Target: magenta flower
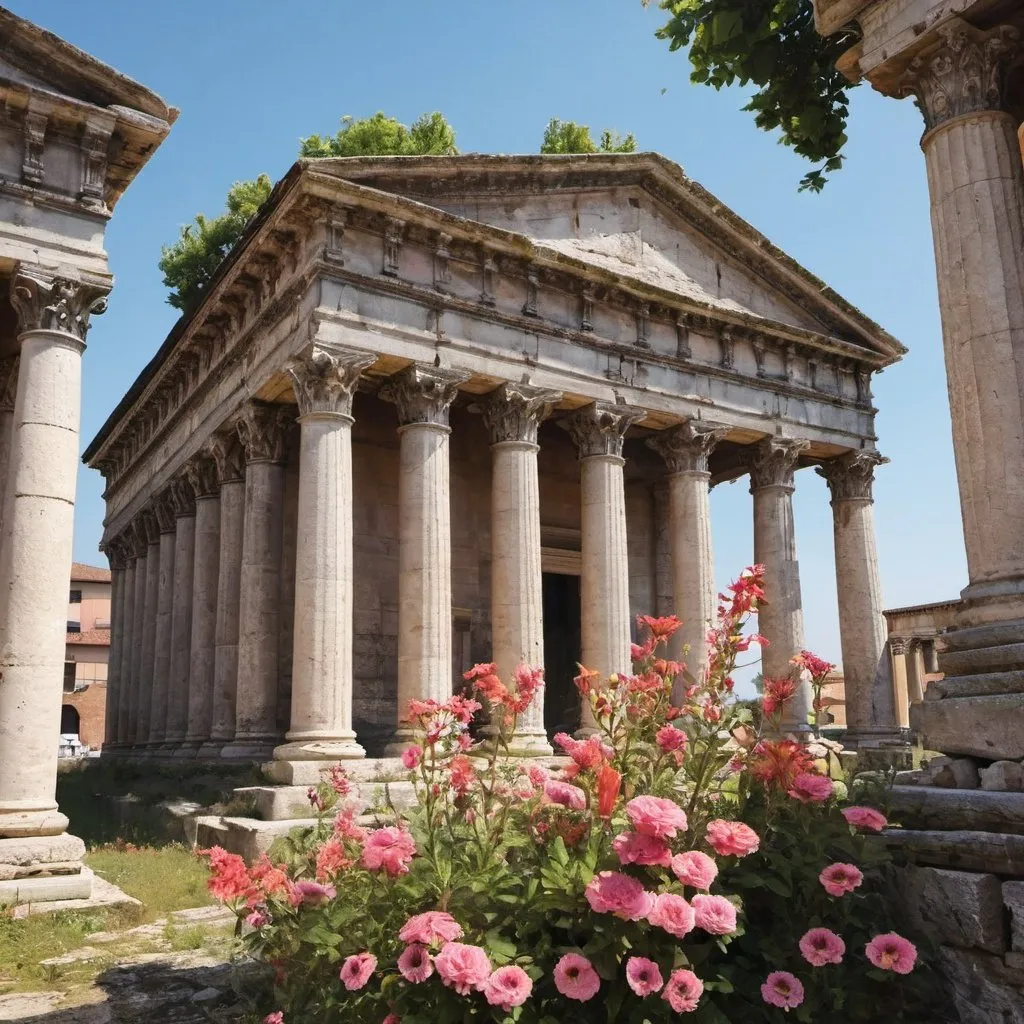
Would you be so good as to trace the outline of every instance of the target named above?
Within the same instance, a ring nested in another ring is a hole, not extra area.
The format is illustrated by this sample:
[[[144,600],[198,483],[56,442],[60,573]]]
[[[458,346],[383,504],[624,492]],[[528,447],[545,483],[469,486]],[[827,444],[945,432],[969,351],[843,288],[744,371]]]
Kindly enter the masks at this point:
[[[661,990],[664,984],[663,978],[657,963],[644,957],[634,956],[627,960],[626,968],[627,982],[635,994],[642,998]]]
[[[508,965],[495,970],[487,980],[482,991],[490,1005],[499,1007],[507,1013],[514,1007],[523,1004],[530,995],[533,985],[532,980],[520,966]]]
[[[695,918],[696,926],[713,935],[725,935],[730,934],[736,930],[737,916],[736,906],[723,896],[714,895],[698,894],[691,900]]]
[[[586,806],[586,793],[580,788],[565,782],[549,779],[542,784],[545,797],[553,803],[561,805],[573,810],[583,810]]]
[[[400,1024],[400,1019],[395,1013],[391,1012],[383,1019],[382,1024]]]
[[[777,971],[769,974],[766,980],[761,986],[762,999],[768,1004],[786,1010],[797,1007],[804,1001],[804,989],[802,983],[791,973],[783,971]]]
[[[917,950],[913,943],[894,932],[879,935],[873,938],[865,947],[865,953],[870,962],[877,968],[901,974],[909,974],[916,964]]]
[[[417,745],[410,745],[403,750],[401,756],[402,763],[405,768],[411,770],[415,769],[420,763],[422,759],[422,749]]]
[[[400,941],[418,943],[426,946],[437,945],[461,938],[463,934],[462,928],[449,913],[438,911],[429,911],[409,918],[399,932]]]
[[[610,913],[624,920],[639,920],[648,916],[654,899],[637,879],[617,872],[606,871],[595,875],[587,887],[585,894],[591,909],[598,913]]]
[[[805,772],[797,774],[792,788],[788,790],[788,796],[803,803],[822,803],[831,797],[833,792],[833,782],[828,778],[821,775]]]
[[[388,875],[394,877],[408,872],[408,865],[416,854],[415,842],[408,832],[398,826],[388,826],[370,832],[366,839],[361,858],[361,865],[369,870],[383,869]]]
[[[553,973],[553,980],[560,994],[568,998],[583,1002],[588,1001],[596,995],[600,987],[600,978],[588,959],[580,954],[570,953],[564,955],[555,966]]]
[[[336,897],[336,890],[333,885],[323,884],[310,880],[300,880],[294,884],[293,891],[299,903],[307,903],[313,905],[317,905]]]
[[[477,946],[455,942],[448,942],[437,955],[434,962],[438,974],[446,986],[452,988],[460,995],[465,995],[474,990],[482,991],[492,971],[492,966],[485,951]]]
[[[275,1011],[265,1016],[263,1024],[284,1024],[284,1016],[282,1011]]]
[[[671,869],[680,883],[707,892],[717,876],[718,869],[714,859],[700,851],[686,851],[673,857],[671,861]]]
[[[653,905],[647,917],[650,924],[680,938],[692,931],[695,926],[696,917],[694,908],[681,896],[670,893],[661,893],[654,897]]]
[[[399,971],[406,980],[415,984],[424,982],[435,972],[430,955],[425,946],[419,943],[409,944],[398,959],[397,964]]]
[[[669,867],[672,861],[672,854],[664,840],[640,833],[627,831],[616,837],[612,845],[622,865],[633,863],[645,866],[658,866]]]
[[[722,856],[732,855],[742,857],[757,851],[759,847],[759,838],[753,829],[741,822],[716,819],[709,822],[706,828],[706,837],[708,842],[717,853]]]
[[[828,964],[840,964],[846,951],[845,943],[841,937],[829,929],[821,927],[808,930],[799,942],[799,948],[804,958],[813,966],[819,967]]]
[[[655,738],[657,744],[662,751],[669,752],[679,750],[685,751],[687,744],[687,734],[674,726],[670,725],[664,725],[657,733]]]
[[[348,956],[343,964],[338,977],[349,991],[355,991],[361,989],[366,985],[377,965],[377,958],[369,952],[365,952]]]
[[[696,1009],[704,989],[702,981],[691,971],[686,968],[673,971],[662,993],[662,998],[669,1003],[673,1010],[678,1013],[691,1012]]]
[[[878,811],[871,808],[860,806],[852,806],[843,809],[841,812],[848,823],[856,827],[868,829],[877,832],[886,827],[888,823],[886,817]]]
[[[637,832],[660,839],[673,838],[677,835],[677,831],[685,831],[687,827],[686,813],[672,800],[650,796],[638,796],[626,803],[626,813]]]
[[[823,869],[819,876],[819,880],[828,893],[833,896],[840,897],[860,886],[863,880],[863,874],[856,866],[844,863],[834,863]]]

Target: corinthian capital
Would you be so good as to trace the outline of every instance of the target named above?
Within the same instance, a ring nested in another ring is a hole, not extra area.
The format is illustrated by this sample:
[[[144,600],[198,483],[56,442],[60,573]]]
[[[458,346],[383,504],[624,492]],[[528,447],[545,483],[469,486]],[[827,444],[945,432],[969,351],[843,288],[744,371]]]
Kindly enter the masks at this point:
[[[471,411],[480,412],[491,435],[492,444],[515,441],[536,443],[539,424],[550,415],[552,409],[562,398],[561,392],[534,387],[530,385],[509,382],[501,385],[477,404],[471,407]]]
[[[850,452],[827,461],[816,468],[816,472],[825,479],[830,489],[833,502],[853,499],[872,500],[872,489],[874,470],[876,466],[886,463],[890,460],[873,450],[863,450]]]
[[[88,282],[63,276],[54,270],[18,263],[11,279],[10,300],[18,316],[20,331],[48,330],[68,334],[84,342],[90,323],[90,315],[98,315],[106,310],[109,282]]]
[[[776,437],[768,437],[750,447],[748,454],[748,463],[751,482],[751,492],[763,487],[778,486],[792,488],[794,484],[793,476],[799,457],[809,446],[810,441]]]
[[[301,415],[328,414],[351,416],[352,399],[361,373],[375,362],[375,356],[370,353],[313,344],[287,367]]]
[[[647,445],[660,454],[666,463],[670,473],[691,472],[707,473],[709,456],[714,448],[729,432],[730,427],[696,421],[691,419],[675,428],[662,432],[647,440]]]
[[[216,477],[218,485],[243,480],[245,473],[245,455],[235,430],[226,430],[212,436],[202,454],[212,459],[216,468]]]
[[[912,61],[903,84],[903,95],[915,95],[929,130],[955,117],[972,113],[1003,109],[1006,73],[1009,66],[1018,54],[1019,30],[1006,24],[987,31],[978,30],[960,18],[952,19],[937,30],[941,40],[937,47]]]
[[[284,461],[286,433],[290,417],[288,406],[253,400],[245,405],[236,422],[239,439],[244,448],[246,463],[259,462],[279,463]]]
[[[381,398],[396,404],[400,425],[427,424],[447,425],[449,409],[457,394],[459,384],[469,379],[470,373],[411,364],[387,380],[378,394]]]
[[[646,415],[646,410],[626,405],[595,402],[578,410],[558,423],[568,431],[579,450],[580,459],[596,456],[612,456],[621,457],[625,433],[632,424],[642,421]]]

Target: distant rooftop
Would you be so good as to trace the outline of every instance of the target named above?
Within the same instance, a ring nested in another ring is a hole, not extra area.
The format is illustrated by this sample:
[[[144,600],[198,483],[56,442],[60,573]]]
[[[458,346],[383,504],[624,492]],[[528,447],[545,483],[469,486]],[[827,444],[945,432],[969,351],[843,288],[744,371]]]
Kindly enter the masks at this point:
[[[100,567],[92,566],[81,563],[73,563],[70,580],[73,582],[111,582],[111,573],[109,569]]]

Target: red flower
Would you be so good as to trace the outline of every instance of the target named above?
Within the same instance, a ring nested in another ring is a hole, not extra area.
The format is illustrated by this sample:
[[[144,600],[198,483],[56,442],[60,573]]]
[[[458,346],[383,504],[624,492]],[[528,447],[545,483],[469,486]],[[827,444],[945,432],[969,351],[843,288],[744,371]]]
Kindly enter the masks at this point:
[[[205,850],[199,850],[200,854],[208,857],[210,862],[211,876],[207,883],[210,893],[222,902],[228,902],[241,898],[247,897],[254,887],[243,860],[240,856],[228,852],[218,846]]]
[[[751,771],[755,778],[767,785],[775,785],[787,791],[793,788],[797,775],[806,772],[814,772],[814,759],[804,746],[791,740],[784,740],[775,742],[764,740],[755,747],[751,761]]]
[[[620,792],[622,779],[621,775],[609,764],[605,764],[597,774],[597,785],[598,813],[600,817],[607,820],[611,816]]]
[[[806,669],[816,681],[824,679],[835,666],[807,650],[803,650],[791,659],[791,663]]]
[[[596,670],[590,670],[579,664],[580,672],[574,679],[574,683],[581,695],[586,696],[590,694],[592,687],[591,681],[599,677],[600,673]]]
[[[682,623],[676,616],[669,616],[657,617],[642,615],[637,617],[638,626],[645,626],[649,629],[651,637],[658,641],[666,641],[679,629]]]
[[[763,693],[762,706],[764,714],[770,717],[782,708],[785,703],[793,697],[795,690],[795,682],[790,678],[771,679],[765,678],[763,684]]]
[[[474,767],[469,757],[463,754],[458,754],[451,759],[448,766],[450,784],[458,796],[464,795],[476,778]]]

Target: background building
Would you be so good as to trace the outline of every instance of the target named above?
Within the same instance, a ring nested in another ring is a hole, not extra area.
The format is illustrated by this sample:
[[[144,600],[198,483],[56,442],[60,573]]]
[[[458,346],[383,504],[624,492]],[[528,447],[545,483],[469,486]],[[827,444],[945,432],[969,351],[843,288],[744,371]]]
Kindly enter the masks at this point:
[[[60,752],[62,756],[71,756],[101,749],[104,737],[104,720],[107,690],[107,671],[110,642],[111,576],[109,569],[74,562],[72,567],[69,598],[62,712]]]

